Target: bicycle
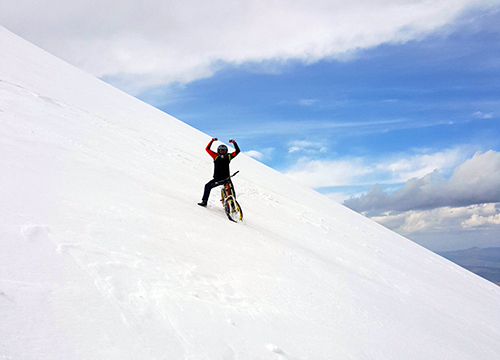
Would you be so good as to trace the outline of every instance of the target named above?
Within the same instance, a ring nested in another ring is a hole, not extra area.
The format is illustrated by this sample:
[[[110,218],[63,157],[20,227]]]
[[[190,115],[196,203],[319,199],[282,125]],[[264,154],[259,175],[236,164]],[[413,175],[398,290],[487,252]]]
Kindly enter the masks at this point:
[[[236,197],[231,179],[234,176],[240,172],[238,171],[232,175],[227,178],[216,183],[216,185],[222,185],[221,194],[221,202],[226,214],[229,219],[234,222],[242,221],[243,217],[243,213],[239,204],[236,199]]]

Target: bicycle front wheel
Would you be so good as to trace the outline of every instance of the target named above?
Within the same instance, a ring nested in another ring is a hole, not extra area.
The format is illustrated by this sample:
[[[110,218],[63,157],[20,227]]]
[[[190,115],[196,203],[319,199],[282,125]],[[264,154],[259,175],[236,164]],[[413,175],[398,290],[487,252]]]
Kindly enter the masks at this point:
[[[242,221],[243,217],[243,214],[241,208],[239,204],[234,198],[231,197],[226,200],[225,206],[225,210],[226,214],[229,219],[230,220],[234,222]]]

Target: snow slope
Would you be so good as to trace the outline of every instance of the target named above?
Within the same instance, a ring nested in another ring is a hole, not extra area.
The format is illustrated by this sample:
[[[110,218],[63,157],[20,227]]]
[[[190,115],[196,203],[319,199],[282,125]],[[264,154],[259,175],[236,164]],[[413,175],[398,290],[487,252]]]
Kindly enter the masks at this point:
[[[500,355],[500,288],[284,176],[241,154],[232,162],[232,169],[241,171],[234,181],[245,216],[245,223],[233,224],[226,219],[214,190],[207,210],[196,205],[212,172],[212,162],[204,149],[210,137],[57,59],[0,27],[0,260],[0,359],[131,359],[446,359],[497,360]]]

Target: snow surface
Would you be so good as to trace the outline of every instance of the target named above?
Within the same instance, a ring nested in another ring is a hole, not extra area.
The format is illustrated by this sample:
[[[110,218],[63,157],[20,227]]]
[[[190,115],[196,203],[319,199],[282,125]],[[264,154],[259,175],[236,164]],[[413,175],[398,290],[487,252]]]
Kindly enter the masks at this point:
[[[0,359],[316,359],[445,359],[498,360],[500,356],[500,288],[242,154],[232,161],[232,171],[241,170],[234,182],[245,217],[244,223],[229,223],[214,190],[207,210],[196,205],[212,172],[212,162],[204,149],[210,137],[44,52],[0,27],[0,242]]]

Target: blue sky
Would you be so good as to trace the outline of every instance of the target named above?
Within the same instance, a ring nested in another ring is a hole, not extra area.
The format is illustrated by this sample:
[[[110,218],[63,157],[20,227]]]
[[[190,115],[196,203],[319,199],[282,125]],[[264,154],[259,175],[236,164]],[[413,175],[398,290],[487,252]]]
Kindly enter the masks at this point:
[[[17,34],[80,68],[153,105],[200,130],[225,142],[234,137],[247,154],[388,227],[434,250],[450,250],[476,246],[500,246],[500,0],[358,0],[350,2],[331,0],[291,0],[230,2],[223,0],[208,2],[193,0],[157,2],[152,0],[90,0],[69,5],[61,0],[33,4],[30,0],[17,0],[0,15],[1,24]]]
[[[356,52],[351,59],[342,61],[326,60],[307,65],[292,61],[285,64],[247,64],[237,67],[228,66],[212,77],[187,84],[150,89],[138,96],[210,135],[227,140],[232,137],[238,139],[244,149],[262,152],[260,160],[270,166],[285,172],[304,156],[312,160],[361,158],[376,162],[388,157],[437,152],[462,146],[466,156],[472,156],[476,151],[499,150],[500,82],[500,32],[495,22],[500,23],[500,13],[487,16],[476,17],[468,24],[458,26],[448,33],[441,33],[402,44],[384,44],[374,48]],[[362,190],[366,191],[374,181],[388,182],[388,178],[372,179],[364,185],[318,188],[323,192],[339,190],[350,196]]]

